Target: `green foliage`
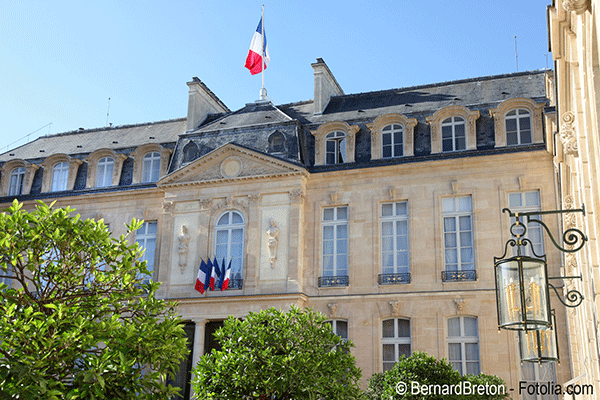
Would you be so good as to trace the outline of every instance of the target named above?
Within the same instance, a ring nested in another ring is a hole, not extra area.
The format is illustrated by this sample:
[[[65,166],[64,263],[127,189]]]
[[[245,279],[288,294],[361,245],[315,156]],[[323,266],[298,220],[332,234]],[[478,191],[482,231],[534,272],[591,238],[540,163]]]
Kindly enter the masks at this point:
[[[71,215],[73,209],[55,209],[39,201],[35,212],[26,212],[21,209],[22,205],[15,201],[11,207],[0,214],[0,275],[11,278],[10,288],[0,287],[0,398],[37,399],[167,399],[175,390],[165,384],[169,372],[177,368],[180,360],[187,353],[186,341],[180,319],[175,314],[174,305],[154,297],[160,284],[142,280],[149,274],[144,263],[139,261],[141,251],[136,244],[130,246],[126,235],[111,240],[109,231],[102,221],[84,220]],[[142,222],[134,220],[128,227],[130,233],[139,228]]]
[[[425,394],[421,391],[417,393],[412,391],[412,382],[417,382],[421,385],[445,385],[452,386],[456,393],[456,388],[461,385],[461,393],[466,393],[468,387],[472,389],[477,385],[489,386],[494,385],[499,386],[504,385],[504,381],[498,377],[482,374],[461,376],[446,359],[438,360],[422,352],[414,352],[409,358],[403,356],[392,369],[383,373],[376,373],[370,378],[366,395],[369,400],[384,400],[395,399],[410,400],[433,399],[458,400],[500,400],[508,398],[508,395],[493,395],[489,393],[495,393],[494,389],[489,389],[482,394],[476,393],[472,394]],[[404,394],[399,394],[398,390],[402,391],[401,383],[406,384]]]
[[[256,313],[251,313],[243,320],[230,317],[214,335],[223,348],[219,351],[215,350],[203,356],[196,367],[193,386],[199,399],[267,399],[271,400],[298,399],[360,399],[361,391],[358,385],[360,371],[355,365],[355,360],[348,350],[353,344],[344,341],[334,333],[322,314],[315,313],[309,309],[303,311],[293,306],[287,313],[273,308]]]

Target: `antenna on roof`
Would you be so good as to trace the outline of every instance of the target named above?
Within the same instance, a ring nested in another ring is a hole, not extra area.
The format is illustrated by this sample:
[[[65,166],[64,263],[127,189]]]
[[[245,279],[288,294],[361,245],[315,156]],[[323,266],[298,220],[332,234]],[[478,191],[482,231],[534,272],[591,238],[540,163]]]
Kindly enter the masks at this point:
[[[517,37],[515,34],[514,38],[515,44],[515,52],[516,68],[516,72],[520,71],[519,70],[518,65],[518,61],[517,44]]]
[[[108,126],[109,124],[109,118],[110,102],[110,96],[108,99],[108,106],[107,110],[106,125],[104,126]]]

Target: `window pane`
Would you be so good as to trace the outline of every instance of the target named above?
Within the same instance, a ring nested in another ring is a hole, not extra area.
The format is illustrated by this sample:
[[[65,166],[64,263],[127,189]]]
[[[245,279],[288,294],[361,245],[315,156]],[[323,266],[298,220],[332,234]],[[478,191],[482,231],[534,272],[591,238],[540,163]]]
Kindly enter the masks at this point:
[[[346,321],[336,321],[336,334],[342,338],[345,339],[349,338],[348,337],[348,325]]]
[[[332,225],[328,226],[324,226],[323,229],[323,236],[324,240],[333,240],[334,236],[334,226],[330,226]]]
[[[455,130],[455,135],[457,136],[464,137],[465,135],[465,126],[464,121],[454,126]]]
[[[526,205],[529,206],[540,206],[539,192],[537,191],[533,191],[529,192],[526,192],[525,195]]]
[[[475,375],[480,373],[479,362],[468,362],[466,363],[467,369],[467,374],[473,374]]]
[[[347,254],[348,252],[348,247],[347,240],[345,239],[338,239],[336,244],[337,246],[337,253],[340,254]]]
[[[392,157],[392,149],[391,145],[389,146],[384,146],[383,148],[383,152],[382,156],[383,158],[387,158]]]
[[[507,133],[510,132],[515,132],[517,129],[517,123],[515,118],[510,118],[512,119],[506,119],[506,129]]]
[[[452,138],[452,126],[442,126],[442,137],[443,139],[447,139]]]
[[[479,356],[478,345],[477,343],[466,343],[465,345],[466,359],[468,361],[477,361],[479,360]]]
[[[338,207],[337,210],[337,220],[347,220],[348,216],[347,215],[347,207]]]
[[[333,276],[334,261],[334,257],[331,255],[324,255],[323,258],[323,275],[326,276]]]
[[[460,216],[459,219],[460,231],[470,231],[471,229],[471,217],[469,216]]]
[[[323,254],[328,255],[332,255],[334,252],[334,245],[333,241],[329,240],[323,242]]]
[[[456,238],[456,234],[454,233],[445,233],[444,236],[445,242],[445,247],[448,248],[453,248],[457,246]]]
[[[507,132],[507,145],[514,145],[518,144],[517,140],[517,136],[516,132]]]
[[[457,255],[457,250],[455,249],[446,249],[445,252],[445,259],[447,266],[446,270],[454,270],[456,269],[451,269],[451,265],[449,264],[455,264],[458,262]]]
[[[458,343],[449,343],[448,346],[448,356],[449,360],[456,361],[461,360],[461,345]]]
[[[326,221],[329,221],[334,219],[334,209],[332,208],[328,208],[324,209],[323,219]]]
[[[477,318],[468,317],[464,317],[465,332],[465,336],[470,336],[477,337],[478,335],[478,322]]]
[[[526,130],[530,130],[531,126],[530,125],[530,118],[528,117],[523,117],[519,118],[519,127],[521,131]]]
[[[407,215],[408,213],[407,204],[406,202],[402,202],[400,203],[396,203],[396,214],[399,215]]]
[[[409,344],[398,344],[398,353],[399,358],[403,355],[407,357],[409,357],[411,354],[411,345]]]
[[[404,319],[399,319],[398,322],[398,337],[410,337],[410,320]]]
[[[458,198],[458,210],[461,211],[471,211],[472,209],[471,200],[471,196],[464,196]]]
[[[448,336],[451,337],[461,336],[460,333],[460,318],[451,318],[447,320],[448,330]]]
[[[464,137],[461,137],[456,139],[456,143],[455,150],[465,150],[466,148],[466,142]]]
[[[533,143],[532,142],[531,133],[528,129],[527,131],[521,131],[521,144]]]
[[[391,133],[384,133],[382,136],[382,143],[384,146],[391,145]]]
[[[336,256],[337,268],[335,275],[346,275],[348,274],[347,269],[347,257],[346,253],[341,255]]]
[[[448,217],[444,218],[444,232],[456,232],[456,221],[454,217]]]
[[[453,362],[451,363],[453,367],[456,371],[458,371],[462,376],[462,364],[459,362]]]
[[[383,361],[395,361],[395,353],[394,344],[383,344]]]
[[[231,217],[232,224],[241,224],[244,222],[242,216],[236,212],[232,212],[231,215],[232,219]]]
[[[382,215],[383,217],[392,216],[393,214],[393,204],[389,203],[387,204],[382,204]]]
[[[522,205],[522,198],[521,193],[512,193],[510,194],[509,195],[509,207],[521,207]]]
[[[337,239],[344,239],[348,237],[347,230],[347,225],[337,225]]]
[[[382,337],[385,338],[391,338],[395,337],[394,327],[395,321],[394,319],[390,319],[382,321]]]
[[[455,202],[453,197],[442,198],[442,211],[445,212],[451,212],[455,211]]]
[[[443,139],[442,142],[442,151],[446,152],[447,151],[453,151],[453,144],[452,139]]]

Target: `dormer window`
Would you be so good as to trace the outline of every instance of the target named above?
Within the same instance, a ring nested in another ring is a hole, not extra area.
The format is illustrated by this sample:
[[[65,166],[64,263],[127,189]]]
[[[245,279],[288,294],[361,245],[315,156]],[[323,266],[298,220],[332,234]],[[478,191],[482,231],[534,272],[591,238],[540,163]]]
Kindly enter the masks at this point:
[[[198,156],[199,150],[198,152],[198,147],[195,142],[191,141],[190,142],[186,144],[183,150],[184,158],[183,162],[190,162],[196,159]]]
[[[346,137],[345,133],[340,131],[335,131],[337,132],[332,132],[326,135],[326,165],[339,164],[344,163],[345,159],[346,147]]]
[[[528,144],[532,143],[531,126],[531,113],[525,109],[516,109],[507,113],[505,118],[506,132],[506,143],[509,147],[511,145]]]
[[[69,171],[69,163],[65,161],[66,162],[59,162],[54,165],[52,171],[52,180],[51,191],[55,192],[56,191],[63,191],[67,190],[68,179]]]
[[[17,196],[22,194],[24,178],[25,176],[25,167],[17,167],[12,170],[10,176],[8,196]]]
[[[386,125],[382,130],[382,158],[388,158],[399,157],[403,156],[404,151],[404,130],[402,125],[396,124]]]
[[[103,157],[98,161],[96,173],[96,178],[95,187],[107,187],[112,185],[112,181],[114,164],[114,159],[111,157]]]
[[[402,114],[394,113],[381,115],[371,123],[367,123],[367,127],[371,133],[371,160],[413,156],[413,145],[414,129],[418,121],[414,118],[408,118]]]
[[[453,152],[458,151],[473,150],[477,148],[476,126],[476,121],[481,116],[478,110],[470,110],[466,107],[459,105],[452,105],[443,108],[435,112],[432,116],[426,117],[426,121],[430,124],[431,129],[431,153]]]
[[[156,152],[150,152],[145,155],[143,159],[142,176],[142,183],[154,182],[158,181],[160,172],[160,164],[161,158],[160,153]]]
[[[444,120],[441,125],[442,129],[442,151],[446,152],[464,150],[466,149],[466,126],[464,118],[455,116],[453,116]]]
[[[269,143],[268,152],[272,154],[285,154],[286,152],[285,143],[285,139],[282,133],[276,131],[268,137]]]

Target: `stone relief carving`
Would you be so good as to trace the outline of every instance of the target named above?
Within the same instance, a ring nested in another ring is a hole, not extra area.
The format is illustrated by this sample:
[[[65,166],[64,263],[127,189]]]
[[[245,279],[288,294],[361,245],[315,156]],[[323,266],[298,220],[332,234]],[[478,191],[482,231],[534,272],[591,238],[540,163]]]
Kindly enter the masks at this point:
[[[568,12],[574,11],[578,14],[580,14],[584,12],[588,8],[590,4],[590,0],[563,0],[562,3],[564,9]]]
[[[396,194],[397,190],[396,187],[391,186],[389,187],[388,188],[388,193],[390,200],[394,200],[395,196],[396,198]]]
[[[334,191],[329,193],[330,199],[330,204],[336,204],[338,197],[338,193]]]
[[[456,313],[459,314],[463,313],[465,306],[465,299],[459,298],[460,299],[455,299],[453,300],[455,308],[456,308]]]
[[[183,275],[187,264],[188,244],[190,240],[190,236],[186,225],[181,226],[182,233],[178,237],[178,242],[179,264],[180,270]]]
[[[227,208],[231,208],[235,207],[243,209],[247,212],[248,210],[248,199],[244,199],[234,198],[230,196],[217,202],[213,206],[212,210],[214,213]]]
[[[272,268],[273,267],[277,258],[278,239],[277,238],[280,232],[280,230],[277,226],[275,219],[270,219],[270,227],[266,230],[267,236],[268,234],[267,243],[269,251],[269,260]]]
[[[387,304],[389,304],[391,310],[391,314],[394,316],[399,316],[400,310],[400,305],[401,305],[400,301],[391,301]]]
[[[212,199],[199,199],[199,200],[201,211],[205,211],[210,209],[210,204],[211,206]]]
[[[453,181],[451,182],[452,190],[453,194],[457,194],[459,192],[460,188],[460,183],[457,181]]]
[[[575,129],[575,116],[573,112],[569,111],[569,112],[564,113],[561,119],[560,131],[559,131],[564,153],[567,154],[578,155],[578,147]]]
[[[261,194],[249,194],[248,197],[250,205],[258,205],[261,197]]]
[[[290,198],[290,202],[294,203],[297,202],[301,202],[304,197],[304,193],[301,189],[293,191],[288,192]]]
[[[164,202],[162,206],[165,213],[172,213],[174,210],[174,203],[172,202]]]
[[[328,304],[327,304],[330,311],[329,314],[330,318],[334,318],[337,317],[337,312],[339,308],[339,305],[336,303],[330,303]]]

